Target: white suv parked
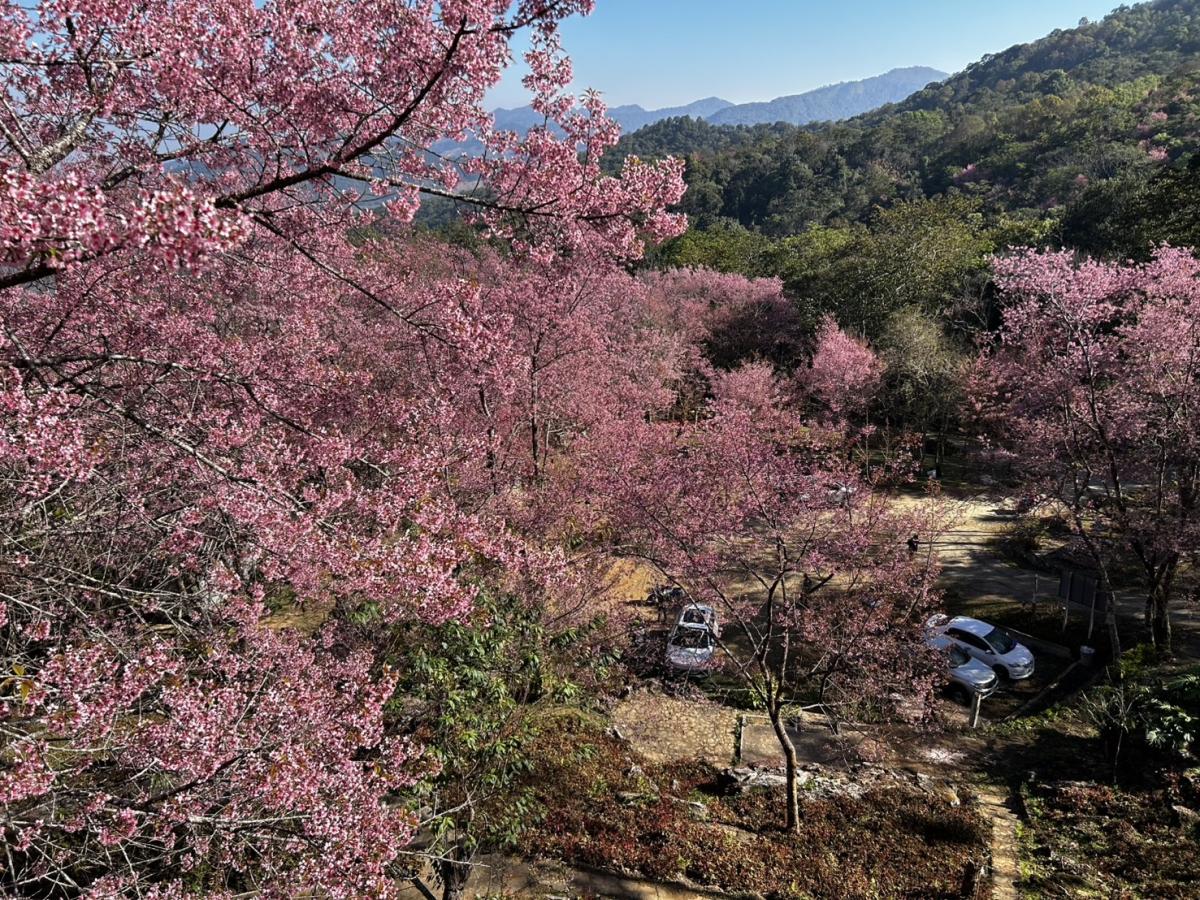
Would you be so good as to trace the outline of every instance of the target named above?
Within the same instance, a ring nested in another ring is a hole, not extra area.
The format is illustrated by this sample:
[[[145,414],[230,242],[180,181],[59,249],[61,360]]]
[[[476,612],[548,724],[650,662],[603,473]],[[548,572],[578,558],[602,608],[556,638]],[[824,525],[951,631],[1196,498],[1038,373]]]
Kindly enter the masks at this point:
[[[987,665],[999,674],[1013,681],[1023,680],[1033,675],[1035,666],[1034,656],[1027,648],[1020,644],[1004,629],[976,619],[962,616],[950,618],[940,614],[930,619],[927,625],[931,636],[945,636],[971,656]]]

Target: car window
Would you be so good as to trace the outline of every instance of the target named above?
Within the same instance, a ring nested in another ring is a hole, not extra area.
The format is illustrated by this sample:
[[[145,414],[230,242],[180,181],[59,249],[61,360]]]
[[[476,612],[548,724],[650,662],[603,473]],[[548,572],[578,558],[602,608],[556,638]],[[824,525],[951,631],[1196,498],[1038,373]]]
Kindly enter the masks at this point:
[[[1016,647],[1016,641],[1004,630],[997,627],[987,634],[985,639],[990,646],[999,654],[1007,654]]]
[[[949,664],[951,668],[957,668],[969,662],[971,658],[962,648],[953,645],[948,648]]]
[[[690,608],[685,610],[682,619],[683,622],[693,624],[705,624],[705,616],[703,611],[695,608]]]
[[[957,629],[949,629],[948,633],[957,639],[977,649],[990,651],[990,649],[981,639],[970,633]]]

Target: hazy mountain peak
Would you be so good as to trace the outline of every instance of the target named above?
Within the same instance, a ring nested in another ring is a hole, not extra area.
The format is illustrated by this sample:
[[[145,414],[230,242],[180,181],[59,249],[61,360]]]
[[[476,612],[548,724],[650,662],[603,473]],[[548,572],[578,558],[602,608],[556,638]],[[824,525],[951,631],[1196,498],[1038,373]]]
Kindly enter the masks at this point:
[[[895,69],[873,78],[831,85],[803,93],[781,97],[765,102],[737,104],[715,96],[697,100],[685,105],[648,110],[637,103],[610,107],[609,114],[627,134],[667,118],[689,117],[707,120],[715,124],[757,124],[781,121],[795,124],[852,117],[886,104],[900,101],[929,84],[946,78],[947,74],[931,68],[915,66]],[[496,126],[521,133],[543,122],[543,118],[528,106],[494,110]]]
[[[749,125],[782,122],[798,125],[814,122],[850,118],[884,105],[900,101],[933,82],[938,82],[948,77],[947,73],[927,67],[914,66],[893,69],[883,74],[862,80],[837,83],[799,94],[783,96],[770,101],[733,105],[706,117],[713,124]]]
[[[609,108],[609,114],[627,133],[664,119],[683,116],[705,118],[734,105],[729,101],[714,96],[695,101],[685,105],[649,110],[637,104],[627,104]],[[498,109],[494,111],[497,127],[522,132],[543,122],[542,117],[528,106],[511,109]]]

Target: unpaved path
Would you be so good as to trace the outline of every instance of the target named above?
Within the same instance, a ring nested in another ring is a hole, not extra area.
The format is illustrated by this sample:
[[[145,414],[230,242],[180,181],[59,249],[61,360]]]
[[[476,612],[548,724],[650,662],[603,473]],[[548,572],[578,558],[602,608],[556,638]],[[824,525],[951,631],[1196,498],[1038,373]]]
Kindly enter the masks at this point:
[[[1003,601],[1028,604],[1036,599],[1043,609],[1057,606],[1058,577],[1022,568],[997,551],[993,543],[1014,520],[1013,501],[982,495],[949,501],[955,512],[955,524],[933,544],[943,568],[941,579],[942,586],[973,602]],[[1200,601],[1180,597],[1172,605],[1173,642],[1176,655],[1193,659],[1200,656]],[[1143,634],[1144,595],[1132,587],[1116,592],[1117,611],[1123,645],[1132,646]],[[901,498],[900,504],[920,502],[913,498]],[[1077,610],[1071,614],[1077,618],[1086,614]],[[1103,623],[1097,621],[1096,630],[1103,630]]]
[[[469,880],[465,897],[500,897],[589,898],[617,898],[621,900],[707,900],[727,896],[719,892],[690,888],[681,885],[665,884],[579,867],[572,867],[557,861],[527,861],[490,854],[480,859]],[[400,900],[425,900],[416,887],[406,886],[400,890]],[[426,873],[426,884],[434,886],[430,874]]]
[[[1023,569],[996,551],[994,543],[1013,521],[1013,508],[1009,502],[981,496],[976,498],[943,500],[949,507],[950,523],[948,529],[934,540],[932,547],[942,568],[940,585],[971,600],[999,600],[1028,604],[1036,595],[1046,601],[1057,592],[1057,581],[1051,582],[1049,576]],[[929,503],[926,498],[902,496],[895,502],[900,509]],[[922,552],[930,549],[929,536],[921,535]]]

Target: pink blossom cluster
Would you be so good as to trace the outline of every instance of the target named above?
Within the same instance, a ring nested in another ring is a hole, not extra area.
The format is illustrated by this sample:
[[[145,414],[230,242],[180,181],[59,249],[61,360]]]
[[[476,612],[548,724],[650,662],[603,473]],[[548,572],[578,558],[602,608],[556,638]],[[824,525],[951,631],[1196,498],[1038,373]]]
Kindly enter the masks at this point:
[[[980,180],[983,176],[977,163],[972,162],[966,166],[954,176],[953,180],[957,184],[968,184]]]
[[[45,0],[29,4],[7,4],[0,19],[0,46],[7,48],[0,68],[8,103],[0,113],[4,150],[0,165],[0,244],[10,269],[0,286],[31,282],[69,263],[140,246],[156,247],[170,265],[194,265],[205,255],[237,245],[255,227],[276,233],[296,227],[289,212],[307,207],[327,216],[360,216],[361,192],[342,190],[337,175],[367,182],[401,218],[412,216],[419,194],[439,185],[451,192],[463,173],[484,179],[496,200],[484,202],[498,230],[511,233],[518,218],[540,246],[554,239],[572,250],[639,256],[643,237],[660,238],[678,232],[682,220],[663,211],[683,193],[680,163],[630,164],[621,179],[601,175],[598,158],[618,135],[596,94],[587,95],[582,113],[565,93],[572,70],[558,43],[557,26],[565,16],[591,11],[592,0],[463,0],[437,5],[401,0],[364,4],[349,0],[274,0],[264,3],[213,4],[202,0],[152,0],[132,8],[99,0],[67,4]],[[512,36],[531,30],[528,85],[549,123],[523,139],[495,130],[484,99],[510,61]],[[489,152],[474,161],[441,160],[424,152],[435,140],[477,135]]]
[[[1200,530],[1195,484],[1200,448],[1197,409],[1200,357],[1200,263],[1189,251],[1163,247],[1147,265],[1118,264],[1076,259],[1069,253],[1021,252],[996,261],[997,280],[1007,298],[1001,344],[981,357],[973,381],[972,397],[979,423],[1025,479],[1028,503],[1061,502],[1074,512],[1079,537],[1100,568],[1110,564],[1115,553],[1127,552],[1144,567],[1147,585],[1147,622],[1155,622],[1155,640],[1169,640],[1168,601],[1181,554],[1194,545]]]
[[[865,342],[843,332],[832,318],[826,317],[818,330],[816,348],[809,368],[800,372],[797,377],[800,386],[835,420],[842,420],[864,412],[880,385],[884,367],[874,352]]]
[[[205,256],[232,247],[245,238],[247,223],[233,211],[215,209],[211,201],[180,184],[165,184],[162,188],[144,193],[114,209],[112,198],[94,186],[86,184],[79,170],[69,170],[59,182],[32,178],[28,172],[14,167],[0,173],[0,239],[4,248],[4,261],[16,266],[26,262],[31,256],[51,268],[61,268],[77,261],[124,249],[149,248],[168,265],[195,265]]]
[[[8,744],[15,765],[0,773],[0,800],[9,811],[7,835],[28,857],[24,878],[32,885],[88,858],[100,862],[116,851],[134,868],[98,879],[93,892],[99,897],[134,889],[146,874],[177,872],[180,880],[199,865],[213,865],[272,881],[286,873],[287,890],[304,889],[346,898],[388,893],[385,864],[410,836],[414,822],[406,811],[380,804],[379,796],[409,785],[414,775],[409,745],[383,735],[382,707],[390,692],[389,678],[371,678],[369,658],[358,653],[340,659],[324,645],[264,628],[250,605],[228,605],[225,634],[208,636],[205,655],[197,657],[183,641],[156,640],[133,629],[108,631],[106,644],[61,642],[30,681],[34,688],[5,703],[3,728],[10,736],[39,720],[47,726]],[[35,801],[54,797],[54,819],[46,818]],[[172,885],[160,875],[152,880],[160,891]]]
[[[584,607],[595,573],[566,559],[567,538],[589,519],[573,454],[669,402],[684,345],[643,314],[644,289],[621,265],[685,224],[666,209],[683,194],[681,164],[628,162],[621,178],[604,175],[598,158],[618,137],[596,94],[577,111],[556,30],[563,16],[590,11],[591,0],[275,1],[265,3],[48,1],[0,6],[0,72],[8,102],[0,111],[0,560],[0,804],[8,856],[0,880],[5,892],[130,896],[390,896],[415,824],[412,780],[427,763],[388,717],[395,682],[385,664],[397,622],[465,619],[482,585],[535,599],[566,623]],[[493,237],[510,239],[505,253],[460,254],[403,230],[423,193],[453,193],[463,179]],[[497,132],[483,106],[521,31],[532,31],[530,87],[549,124],[523,138]],[[481,159],[451,163],[424,152],[438,140],[471,134],[489,149]],[[386,200],[395,216],[380,226],[363,195]],[[361,243],[364,223],[386,236]]]

